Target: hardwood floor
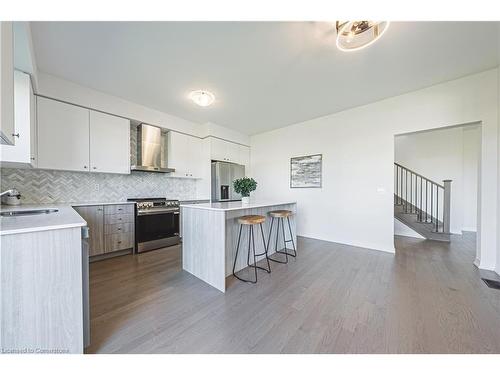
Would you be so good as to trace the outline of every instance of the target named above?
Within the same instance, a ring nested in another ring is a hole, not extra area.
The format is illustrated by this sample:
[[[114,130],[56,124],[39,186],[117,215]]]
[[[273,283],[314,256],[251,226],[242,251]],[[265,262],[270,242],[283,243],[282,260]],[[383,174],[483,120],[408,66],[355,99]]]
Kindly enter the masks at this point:
[[[483,273],[473,266],[475,240],[472,234],[452,237],[451,244],[396,236],[396,255],[300,237],[298,241],[299,256],[287,265],[272,263],[272,273],[259,272],[259,284],[252,285],[232,280],[225,295],[181,269],[180,247],[168,248],[135,256],[129,255],[91,264],[91,311],[92,343],[87,353],[500,353],[500,291],[488,288],[480,278]]]

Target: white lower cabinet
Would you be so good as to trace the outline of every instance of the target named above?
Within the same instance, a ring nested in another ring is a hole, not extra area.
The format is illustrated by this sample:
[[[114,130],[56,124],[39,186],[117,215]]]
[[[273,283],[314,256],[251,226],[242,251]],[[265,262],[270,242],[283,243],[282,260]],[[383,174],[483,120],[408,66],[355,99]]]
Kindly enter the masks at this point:
[[[38,168],[77,171],[83,171],[130,174],[130,124],[129,120],[80,107],[45,98],[38,97],[37,103],[38,145]]]
[[[15,71],[14,76],[14,133],[16,136],[16,141],[15,145],[0,145],[1,159],[1,165],[4,167],[35,167],[37,163],[36,152],[36,142],[35,99],[32,89],[29,75],[19,71]]]
[[[171,131],[168,134],[168,167],[176,169],[172,176],[177,177],[198,178],[202,178],[202,170],[205,159],[203,153],[203,141],[199,138]]]

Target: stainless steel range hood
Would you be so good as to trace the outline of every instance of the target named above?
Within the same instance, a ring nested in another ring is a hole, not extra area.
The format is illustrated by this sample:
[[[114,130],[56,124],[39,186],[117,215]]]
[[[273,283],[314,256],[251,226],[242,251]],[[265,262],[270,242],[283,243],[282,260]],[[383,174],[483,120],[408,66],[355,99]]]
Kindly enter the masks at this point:
[[[168,173],[174,172],[175,169],[167,167],[167,159],[166,138],[161,128],[155,126],[144,124],[140,124],[137,128],[137,144],[136,149],[137,155],[135,164],[131,166],[131,170],[138,171]]]

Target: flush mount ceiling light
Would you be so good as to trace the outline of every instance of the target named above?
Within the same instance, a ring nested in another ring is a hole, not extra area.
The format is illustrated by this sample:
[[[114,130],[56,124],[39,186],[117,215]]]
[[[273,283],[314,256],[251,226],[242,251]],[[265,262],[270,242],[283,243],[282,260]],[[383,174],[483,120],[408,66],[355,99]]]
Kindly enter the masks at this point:
[[[386,21],[337,21],[336,23],[337,35],[336,44],[339,49],[343,51],[354,51],[362,49],[372,44],[382,36],[388,28],[390,22]]]
[[[189,94],[189,98],[196,104],[203,107],[206,107],[212,104],[215,100],[215,95],[212,93],[206,90],[195,90],[197,91],[193,91]]]

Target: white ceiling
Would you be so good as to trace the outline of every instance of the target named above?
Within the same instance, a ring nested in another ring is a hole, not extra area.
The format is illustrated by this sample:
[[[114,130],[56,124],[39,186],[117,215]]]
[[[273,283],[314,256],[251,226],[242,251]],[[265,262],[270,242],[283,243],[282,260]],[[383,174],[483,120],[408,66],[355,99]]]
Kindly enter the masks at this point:
[[[497,65],[497,24],[484,22],[393,22],[380,41],[361,51],[347,53],[336,50],[333,24],[309,22],[103,22],[33,22],[32,30],[37,62],[39,70],[156,109],[199,123],[212,122],[249,134],[253,134],[332,113],[488,69]],[[216,94],[216,104],[206,108],[198,107],[187,99],[187,94],[194,89],[208,89]]]

